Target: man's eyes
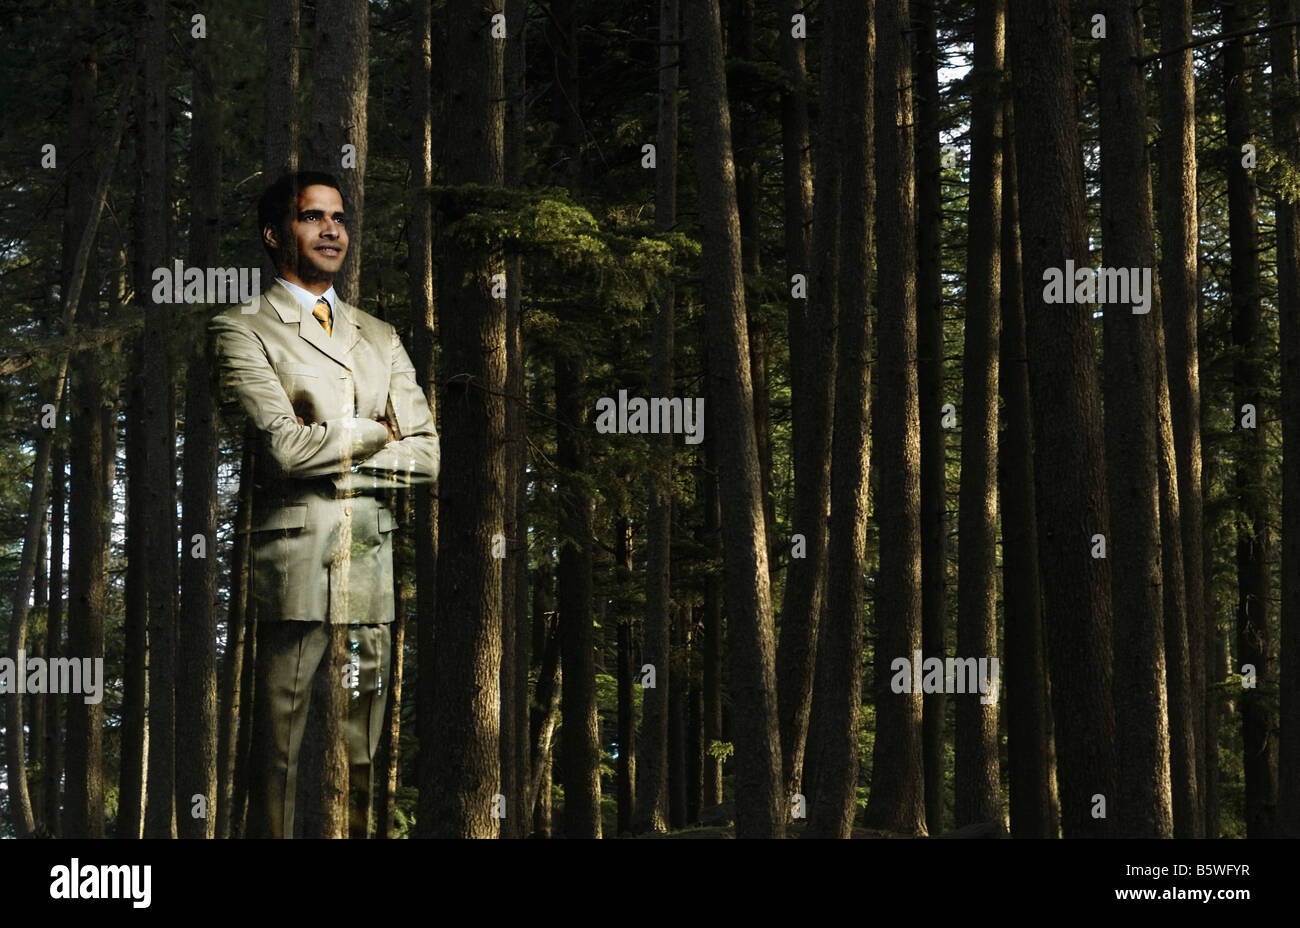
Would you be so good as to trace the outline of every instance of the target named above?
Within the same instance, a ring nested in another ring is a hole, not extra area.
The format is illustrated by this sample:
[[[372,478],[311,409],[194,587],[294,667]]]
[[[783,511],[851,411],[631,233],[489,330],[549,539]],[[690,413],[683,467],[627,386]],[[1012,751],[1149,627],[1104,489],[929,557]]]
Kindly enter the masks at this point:
[[[312,222],[322,219],[324,214],[320,212],[306,212],[300,215],[300,221],[307,222]],[[340,214],[335,214],[334,221],[339,224],[345,224],[346,221],[344,216]]]

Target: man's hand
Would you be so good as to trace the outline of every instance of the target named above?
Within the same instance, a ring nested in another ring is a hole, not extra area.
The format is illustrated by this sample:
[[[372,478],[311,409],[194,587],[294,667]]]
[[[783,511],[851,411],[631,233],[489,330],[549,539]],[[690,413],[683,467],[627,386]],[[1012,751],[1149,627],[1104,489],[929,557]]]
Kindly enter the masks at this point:
[[[377,421],[384,425],[388,432],[389,442],[396,442],[398,439],[389,422],[383,417],[375,417]]]

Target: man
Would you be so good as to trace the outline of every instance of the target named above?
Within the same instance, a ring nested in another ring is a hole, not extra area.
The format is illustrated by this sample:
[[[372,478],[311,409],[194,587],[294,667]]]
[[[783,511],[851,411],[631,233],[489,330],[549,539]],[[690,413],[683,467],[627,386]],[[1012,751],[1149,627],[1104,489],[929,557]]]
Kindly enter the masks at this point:
[[[394,597],[391,539],[396,520],[381,499],[381,490],[437,481],[440,443],[426,397],[416,380],[414,367],[392,326],[338,299],[332,285],[349,245],[341,189],[328,173],[298,172],[281,178],[265,190],[258,207],[260,235],[279,273],[274,285],[251,305],[229,307],[210,321],[223,393],[241,404],[261,442],[253,482],[251,599],[258,612],[256,725],[269,768],[250,802],[250,833],[292,838],[298,766],[314,679],[328,649],[330,625],[347,625],[351,668],[317,685],[344,686],[349,702],[347,733],[352,791],[348,830],[355,837],[365,837],[374,757],[388,693]]]

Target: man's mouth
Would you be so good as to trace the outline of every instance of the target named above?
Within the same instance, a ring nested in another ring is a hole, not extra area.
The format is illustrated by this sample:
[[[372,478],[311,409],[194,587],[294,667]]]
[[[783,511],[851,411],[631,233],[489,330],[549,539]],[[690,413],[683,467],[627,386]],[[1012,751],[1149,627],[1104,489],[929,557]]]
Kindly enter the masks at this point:
[[[327,256],[336,257],[341,254],[341,249],[336,246],[320,246],[315,249]]]

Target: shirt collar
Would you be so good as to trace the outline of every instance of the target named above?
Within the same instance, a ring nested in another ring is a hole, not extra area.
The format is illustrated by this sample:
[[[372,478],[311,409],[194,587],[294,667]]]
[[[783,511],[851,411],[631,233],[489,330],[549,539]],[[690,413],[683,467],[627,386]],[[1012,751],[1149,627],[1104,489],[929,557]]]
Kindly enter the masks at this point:
[[[276,280],[285,287],[307,314],[311,314],[318,299],[323,298],[329,303],[333,315],[336,320],[339,316],[337,309],[338,305],[334,287],[332,286],[319,297],[303,288],[277,276]]]

